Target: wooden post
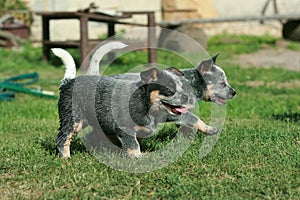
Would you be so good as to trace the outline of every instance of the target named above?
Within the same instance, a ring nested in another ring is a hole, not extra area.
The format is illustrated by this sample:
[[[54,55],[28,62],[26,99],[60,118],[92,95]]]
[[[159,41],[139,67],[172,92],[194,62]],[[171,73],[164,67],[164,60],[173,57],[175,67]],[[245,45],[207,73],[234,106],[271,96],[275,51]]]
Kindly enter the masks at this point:
[[[148,18],[148,62],[151,63],[157,63],[157,49],[156,36],[155,25],[156,27],[155,20],[155,16],[154,12],[150,12],[147,14]]]
[[[80,16],[80,48],[81,62],[83,62],[88,53],[88,47],[89,43],[88,38],[88,17],[86,16]]]
[[[111,22],[108,22],[108,38],[114,36],[115,34],[115,23]]]
[[[50,49],[48,45],[44,43],[50,41],[50,26],[49,28],[50,22],[49,24],[50,19],[44,16],[42,16],[42,28],[43,26],[42,31],[43,29],[42,34],[43,51],[43,58],[47,61],[49,61],[50,57]]]
[[[115,23],[113,22],[108,22],[108,39],[111,39],[109,40],[114,39],[111,37],[114,37],[116,33],[115,32]],[[111,61],[115,60],[116,56],[114,53],[109,53],[108,56],[108,60]]]

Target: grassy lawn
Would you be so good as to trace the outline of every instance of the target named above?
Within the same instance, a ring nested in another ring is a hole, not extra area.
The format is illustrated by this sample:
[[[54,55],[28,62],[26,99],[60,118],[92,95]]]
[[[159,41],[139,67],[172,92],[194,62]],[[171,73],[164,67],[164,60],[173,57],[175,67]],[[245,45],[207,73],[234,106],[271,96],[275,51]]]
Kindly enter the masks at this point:
[[[159,170],[147,173],[136,174],[119,171],[102,164],[93,156],[87,152],[79,139],[74,142],[71,159],[65,160],[56,157],[55,142],[58,126],[57,100],[41,98],[25,94],[18,93],[13,101],[0,101],[0,148],[1,153],[0,170],[0,198],[6,199],[150,199],[300,199],[300,126],[299,122],[300,108],[300,85],[282,84],[300,80],[300,73],[279,68],[264,69],[260,68],[244,68],[232,62],[233,55],[241,53],[250,53],[258,50],[263,47],[275,48],[278,39],[266,36],[259,37],[249,36],[216,36],[210,40],[208,52],[212,55],[220,51],[220,56],[217,63],[224,69],[231,84],[236,90],[238,94],[234,100],[228,102],[226,109],[226,119],[224,128],[218,141],[213,150],[205,158],[199,159],[199,151],[204,139],[204,135],[198,134],[194,142],[177,161]],[[30,87],[34,88],[38,87],[58,93],[58,88],[64,73],[63,67],[57,66],[57,59],[48,64],[42,61],[41,48],[35,48],[28,45],[20,52],[0,49],[0,81],[12,76],[26,73],[39,72],[39,81]],[[138,52],[119,59],[110,69],[108,73],[119,73],[147,61],[145,52]],[[159,135],[143,142],[142,148],[147,151],[156,149],[168,142],[167,131],[162,131]],[[205,122],[209,121],[211,104],[199,102],[201,117]],[[183,61],[165,57],[159,57],[171,65],[182,68],[191,67]],[[290,43],[289,49],[299,50],[298,44]],[[248,84],[257,82],[262,83],[256,86]]]

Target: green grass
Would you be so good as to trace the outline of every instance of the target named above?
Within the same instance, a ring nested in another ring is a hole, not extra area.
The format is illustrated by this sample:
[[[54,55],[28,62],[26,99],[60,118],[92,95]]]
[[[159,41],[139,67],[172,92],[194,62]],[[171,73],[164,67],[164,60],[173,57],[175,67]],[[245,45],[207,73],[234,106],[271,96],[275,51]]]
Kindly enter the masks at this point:
[[[224,57],[226,57],[230,58],[233,54],[250,53],[254,52],[260,49],[264,46],[269,46],[274,47],[276,43],[279,39],[268,35],[260,36],[238,35],[231,35],[225,32],[224,34],[214,36],[208,39],[208,46],[210,53],[214,53],[221,52]]]
[[[226,71],[229,81],[237,91],[237,97],[227,103],[225,126],[217,143],[211,152],[204,158],[199,159],[199,150],[204,140],[204,136],[199,133],[194,141],[184,154],[175,162],[159,170],[147,173],[135,174],[115,170],[101,163],[93,156],[85,151],[81,142],[77,137],[72,146],[72,158],[65,161],[55,156],[55,138],[58,126],[57,101],[18,93],[14,101],[0,102],[0,149],[1,153],[0,172],[0,195],[2,199],[186,199],[299,199],[300,193],[300,121],[293,117],[300,112],[300,86],[277,88],[277,84],[299,80],[300,76],[299,72],[288,71],[280,68],[263,69],[259,68],[249,68],[245,69],[231,63],[224,54],[232,56],[248,48],[251,40],[262,45],[269,45],[274,40],[263,37],[241,36],[237,46],[225,49],[233,43],[219,45],[224,38],[217,35],[210,44],[208,51],[212,54],[217,51],[221,53],[218,63]],[[53,65],[58,61],[48,64],[42,61],[41,48],[33,48],[28,45],[23,52],[16,52],[0,48],[0,81],[11,76],[32,72],[38,72],[40,76],[39,82],[31,86],[53,91],[58,95],[58,87],[64,72],[62,67]],[[146,62],[146,52],[138,52],[134,54],[124,56],[110,67],[106,74],[125,72],[132,66],[140,65]],[[160,134],[143,141],[142,146],[145,151],[152,151],[165,147],[174,136],[176,129],[172,126],[167,126]],[[210,118],[211,104],[199,102],[201,118],[207,123]],[[160,59],[178,67],[188,65],[183,59],[171,57],[161,54]],[[265,83],[256,87],[250,86],[248,81]],[[226,38],[234,40],[239,36],[231,36],[227,35]],[[276,83],[269,86],[270,81]]]
[[[300,44],[296,42],[289,42],[287,46],[288,49],[296,51],[300,51]]]

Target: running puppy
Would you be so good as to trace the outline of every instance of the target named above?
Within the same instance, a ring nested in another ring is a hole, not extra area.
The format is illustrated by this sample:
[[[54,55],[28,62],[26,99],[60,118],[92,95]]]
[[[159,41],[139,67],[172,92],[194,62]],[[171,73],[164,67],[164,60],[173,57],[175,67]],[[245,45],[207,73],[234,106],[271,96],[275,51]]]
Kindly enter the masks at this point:
[[[65,158],[70,157],[70,145],[72,137],[82,129],[83,122],[87,121],[94,129],[101,129],[112,142],[124,150],[131,157],[141,157],[140,145],[136,138],[148,136],[152,134],[156,129],[158,123],[165,122],[167,116],[186,116],[182,118],[188,124],[194,116],[187,115],[189,109],[193,108],[196,100],[193,91],[188,82],[180,71],[174,68],[170,68],[165,70],[158,70],[154,68],[142,72],[138,74],[140,80],[127,80],[117,79],[109,76],[103,77],[92,75],[75,77],[76,70],[73,58],[67,52],[62,49],[52,49],[53,53],[57,56],[61,58],[66,68],[66,72],[60,87],[60,96],[58,104],[60,123],[59,132],[56,139],[57,148],[61,157]]]
[[[189,85],[193,88],[197,99],[202,100],[209,102],[213,102],[220,105],[225,105],[228,99],[232,99],[236,95],[236,91],[231,87],[227,80],[226,74],[220,67],[216,65],[216,60],[219,54],[217,54],[210,59],[203,61],[197,66],[190,69],[186,69],[182,70],[183,75],[188,81]],[[190,125],[197,130],[198,130],[207,135],[210,135],[218,133],[218,129],[207,125],[201,120],[196,116],[189,112],[187,114],[178,116],[170,115],[167,116],[167,121],[173,121],[179,125]],[[87,75],[99,75],[99,66],[101,59],[103,56],[103,50],[99,49],[102,47],[96,50],[91,60]],[[139,80],[139,73],[127,73],[125,74],[121,74],[113,75],[114,78],[124,80]]]
[[[181,70],[185,77],[193,88],[196,96],[198,100],[203,100],[207,102],[212,102],[216,103],[220,105],[225,105],[228,99],[232,99],[236,95],[236,91],[231,86],[228,82],[225,72],[220,67],[216,65],[216,60],[219,54],[217,54],[208,60],[202,61],[199,65],[194,68],[188,69],[183,69]],[[137,73],[128,73],[124,74],[119,74],[112,76],[117,79],[135,80],[139,77]],[[97,68],[99,74],[99,63],[89,66],[89,71],[95,72]],[[86,73],[90,75],[92,73]]]
[[[216,60],[219,54],[217,54],[210,59],[203,61],[197,66],[193,68],[181,70],[186,78],[190,83],[190,85],[194,88],[197,99],[216,103],[220,105],[225,105],[227,99],[232,99],[236,95],[236,91],[231,87],[227,80],[226,74],[222,68],[216,65]],[[101,47],[96,50],[91,59],[90,65],[86,75],[99,75],[99,65],[103,56],[103,51]],[[139,77],[137,73],[128,73],[122,74],[114,75],[114,78],[121,79],[135,80]],[[125,44],[121,42],[117,42],[120,46],[124,46]]]

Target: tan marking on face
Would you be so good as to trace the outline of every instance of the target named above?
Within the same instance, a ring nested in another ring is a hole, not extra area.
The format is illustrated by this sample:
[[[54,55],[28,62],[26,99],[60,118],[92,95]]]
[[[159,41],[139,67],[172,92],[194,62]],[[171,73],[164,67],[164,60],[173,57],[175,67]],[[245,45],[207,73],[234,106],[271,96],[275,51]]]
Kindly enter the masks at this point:
[[[159,94],[160,93],[159,90],[155,90],[151,92],[150,95],[150,102],[152,106],[151,105],[151,110],[154,111],[158,111],[162,110],[160,108],[160,100],[164,99],[165,98],[164,96]]]
[[[206,101],[210,101],[211,97],[211,93],[212,91],[213,85],[209,85],[208,84],[207,89],[205,93],[205,97],[204,100]]]
[[[150,95],[150,103],[153,105],[160,102],[158,101],[161,99],[158,98],[159,94],[159,90],[155,90],[151,92]]]
[[[204,101],[209,101],[210,99],[210,95],[209,90],[206,90],[205,94]]]

